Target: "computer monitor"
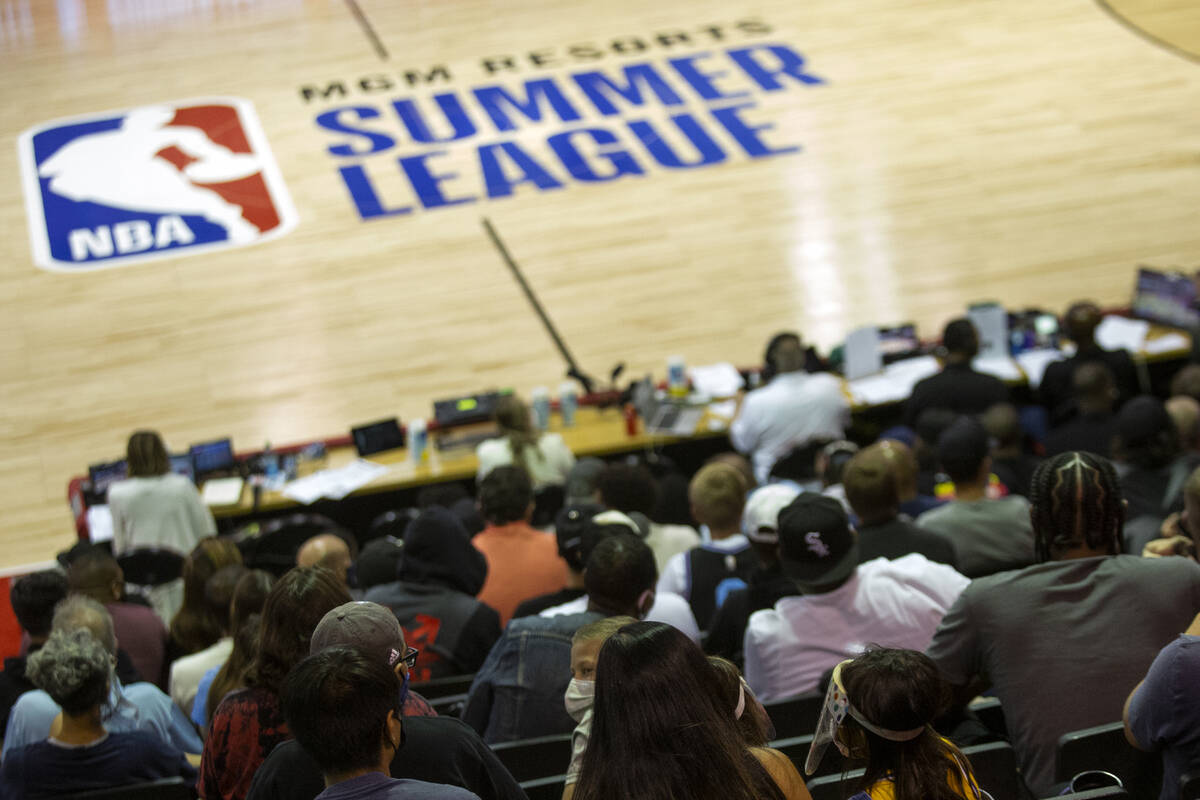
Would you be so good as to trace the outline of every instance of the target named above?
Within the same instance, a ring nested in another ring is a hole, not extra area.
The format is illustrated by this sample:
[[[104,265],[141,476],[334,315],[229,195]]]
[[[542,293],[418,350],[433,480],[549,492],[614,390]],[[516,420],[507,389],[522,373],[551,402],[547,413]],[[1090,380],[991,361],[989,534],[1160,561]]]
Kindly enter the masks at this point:
[[[231,439],[227,438],[209,442],[190,445],[189,454],[195,475],[200,476],[232,469],[236,464],[233,452]]]
[[[89,466],[89,476],[93,492],[99,497],[103,498],[106,494],[108,487],[116,481],[123,480],[127,477],[127,463],[124,459],[115,461],[99,463]]]
[[[195,471],[190,454],[171,454],[169,457],[170,461],[171,471],[177,474],[183,475],[194,482],[195,478]]]
[[[405,447],[405,436],[400,427],[398,418],[387,419],[353,428],[351,432],[354,443],[359,456],[365,456],[385,451]]]
[[[1195,280],[1190,276],[1174,272],[1164,272],[1141,266],[1138,271],[1131,311],[1135,317],[1169,326],[1193,329],[1200,326],[1200,310],[1196,308],[1197,292]]]

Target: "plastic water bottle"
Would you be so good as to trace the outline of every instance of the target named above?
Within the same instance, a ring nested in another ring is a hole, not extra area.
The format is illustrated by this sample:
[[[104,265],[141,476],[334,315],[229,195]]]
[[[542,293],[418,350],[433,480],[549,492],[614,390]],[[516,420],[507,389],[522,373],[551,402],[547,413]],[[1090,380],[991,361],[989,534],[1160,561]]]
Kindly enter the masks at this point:
[[[549,390],[543,386],[539,386],[534,388],[531,392],[532,404],[532,408],[535,424],[538,429],[543,431],[548,429],[550,417],[550,399]]]
[[[261,457],[263,468],[265,482],[269,488],[273,487],[279,474],[279,460],[278,455],[272,452],[269,441],[264,444],[264,448]]]
[[[667,378],[668,392],[672,397],[686,397],[688,393],[688,385],[686,373],[686,364],[683,356],[673,356],[668,359],[668,374]]]
[[[410,457],[414,464],[420,464],[425,456],[427,444],[427,431],[425,419],[415,419],[409,421],[406,426],[407,434],[407,447]]]
[[[572,427],[575,423],[575,417],[578,404],[577,390],[574,384],[569,382],[563,382],[559,388],[559,393],[560,411],[564,427]]]

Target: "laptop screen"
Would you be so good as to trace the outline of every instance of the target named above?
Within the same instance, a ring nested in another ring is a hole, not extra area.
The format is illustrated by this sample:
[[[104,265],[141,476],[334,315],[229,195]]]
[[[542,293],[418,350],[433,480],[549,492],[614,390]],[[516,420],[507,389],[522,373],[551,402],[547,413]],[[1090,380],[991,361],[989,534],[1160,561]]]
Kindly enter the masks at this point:
[[[98,495],[103,497],[111,483],[127,478],[127,465],[125,460],[119,460],[89,466],[89,475],[93,490]]]
[[[377,422],[353,428],[351,432],[358,455],[363,456],[403,447],[405,443],[404,434],[400,427],[398,417]]]
[[[231,440],[227,438],[210,442],[192,445],[189,450],[189,454],[196,475],[200,475],[234,468],[235,462]]]
[[[1132,314],[1139,318],[1173,327],[1195,328],[1200,325],[1200,311],[1195,306],[1197,295],[1195,282],[1191,277],[1183,274],[1163,272],[1144,267],[1139,267],[1132,306]]]

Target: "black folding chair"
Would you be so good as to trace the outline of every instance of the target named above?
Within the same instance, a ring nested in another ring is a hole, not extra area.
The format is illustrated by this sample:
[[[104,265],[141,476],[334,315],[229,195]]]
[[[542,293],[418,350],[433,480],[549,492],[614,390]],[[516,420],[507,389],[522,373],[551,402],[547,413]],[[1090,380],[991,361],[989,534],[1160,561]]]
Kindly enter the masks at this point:
[[[1024,800],[1026,795],[1018,773],[1015,752],[1011,744],[1004,742],[995,742],[963,748],[962,752],[967,758],[979,787],[991,794],[994,800]]]
[[[558,775],[566,769],[570,762],[571,754],[571,734],[556,734],[515,741],[495,744],[491,746],[500,761],[518,782],[526,781]]]
[[[347,543],[352,558],[357,556],[357,543],[353,536],[332,520],[319,514],[301,512],[270,520],[258,528],[251,527],[237,535],[237,543],[248,568],[265,570],[278,578],[295,566],[297,552],[306,541],[316,535],[326,533],[337,535]]]
[[[1160,754],[1142,752],[1131,746],[1125,738],[1123,724],[1116,722],[1064,734],[1059,740],[1056,756],[1055,781],[1065,784],[1082,771],[1101,770],[1117,775],[1132,796],[1140,798],[1155,798],[1159,796],[1162,783],[1162,766]]]
[[[561,774],[522,782],[519,784],[529,800],[560,800],[564,790],[566,776]]]
[[[1106,787],[1103,788],[1057,796],[1053,798],[1047,798],[1044,800],[1112,800],[1116,798],[1128,798],[1132,796],[1123,788],[1117,787]],[[1149,797],[1145,800],[1154,800]]]
[[[62,796],[62,800],[190,800],[193,796],[192,791],[187,787],[182,778],[176,777],[151,782],[100,789]]]
[[[431,701],[452,695],[466,694],[469,690],[475,676],[473,673],[465,675],[446,676],[421,682],[415,682],[411,684],[411,689],[418,692],[424,697]]]
[[[820,716],[824,701],[824,694],[813,691],[787,699],[764,704],[765,709],[775,729],[775,738],[782,739],[813,734]]]
[[[1185,773],[1180,779],[1179,786],[1179,800],[1200,800],[1200,771]]]
[[[816,777],[807,780],[807,787],[814,800],[843,800],[853,794],[853,789],[857,784],[858,779],[863,776],[865,770],[857,769],[844,774],[840,773]]]
[[[460,717],[465,706],[468,693],[464,692],[459,694],[445,695],[435,698],[426,698],[439,716],[444,716],[456,718]]]

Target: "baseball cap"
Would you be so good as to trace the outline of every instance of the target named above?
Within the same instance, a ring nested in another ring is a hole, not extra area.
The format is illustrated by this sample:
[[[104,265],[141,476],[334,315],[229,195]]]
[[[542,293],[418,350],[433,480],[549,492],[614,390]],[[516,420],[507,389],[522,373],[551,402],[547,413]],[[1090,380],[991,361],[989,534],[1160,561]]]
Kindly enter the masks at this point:
[[[782,571],[803,591],[843,582],[856,568],[860,559],[857,537],[840,502],[834,498],[804,491],[778,513],[779,554]]]
[[[767,544],[775,544],[779,542],[778,529],[778,520],[780,511],[792,502],[799,494],[799,489],[791,485],[783,484],[771,484],[757,489],[750,494],[743,513],[742,531],[751,541]]]
[[[404,635],[398,620],[390,609],[376,603],[365,601],[354,601],[339,606],[327,612],[318,624],[311,638],[310,655],[332,647],[341,646],[355,647],[391,666],[395,665],[403,655],[405,650]]]

